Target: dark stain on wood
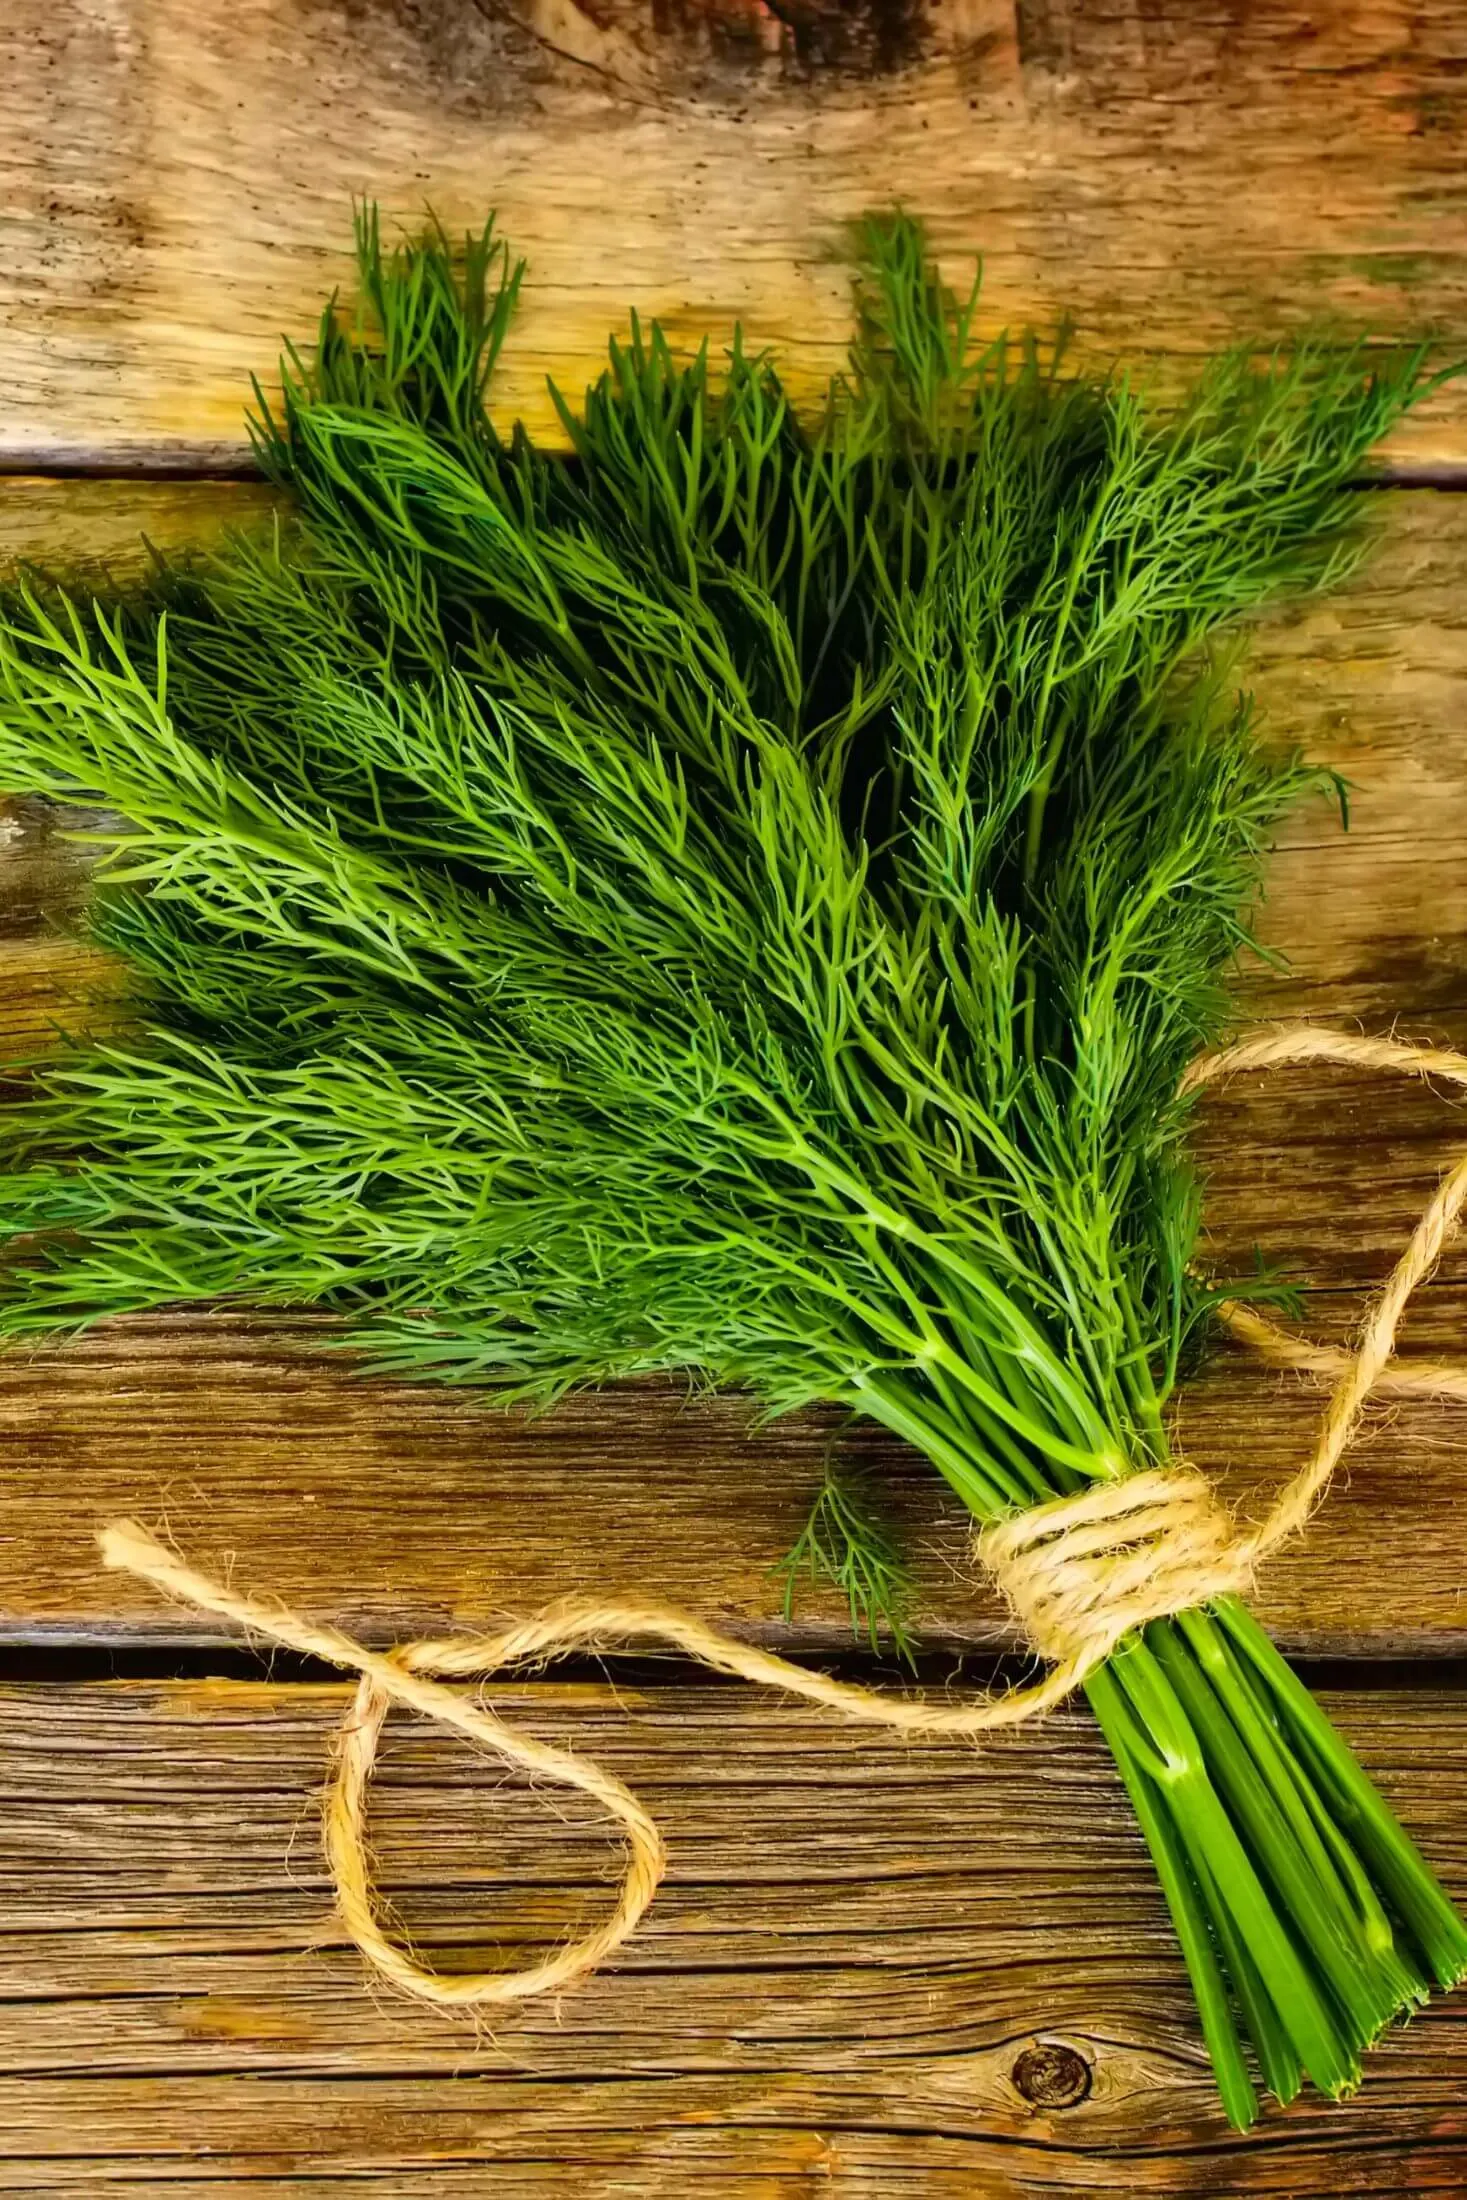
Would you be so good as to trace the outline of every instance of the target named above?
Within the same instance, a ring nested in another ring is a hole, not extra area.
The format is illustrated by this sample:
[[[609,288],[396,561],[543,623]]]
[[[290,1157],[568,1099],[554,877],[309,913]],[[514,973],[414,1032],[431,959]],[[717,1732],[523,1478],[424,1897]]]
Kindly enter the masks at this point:
[[[412,46],[427,82],[454,107],[495,108],[504,84],[522,86],[528,75],[580,70],[600,79],[606,89],[661,104],[737,102],[755,88],[857,85],[916,66],[938,48],[961,50],[970,64],[1000,40],[992,5],[972,0],[447,0],[315,0],[326,29],[342,21],[364,35],[376,24]]]
[[[331,69],[334,57],[350,49],[369,50],[383,79],[383,95],[403,97],[421,105],[426,99],[446,121],[464,123],[504,120],[523,112],[527,90],[532,97],[538,84],[558,71],[566,57],[533,31],[533,7],[520,8],[501,0],[301,0],[323,68]]]
[[[1443,20],[1428,6],[1410,4],[1346,8],[1317,5],[1282,11],[1268,0],[1217,0],[1203,8],[1172,0],[1126,0],[1125,6],[1096,7],[1091,0],[1016,0],[1015,23],[1019,59],[1026,67],[1070,79],[1077,91],[1131,81],[1136,91],[1154,90],[1185,77],[1195,85],[1213,82],[1230,92],[1238,69],[1267,54],[1276,80],[1290,95],[1306,98],[1332,76],[1361,75],[1360,43],[1369,49],[1368,69],[1394,78],[1405,102],[1415,104],[1412,70]],[[1454,52],[1445,54],[1443,72],[1448,84],[1461,67]]]
[[[684,36],[704,30],[713,51],[766,68],[771,61],[808,73],[843,72],[859,76],[886,75],[920,59],[930,40],[932,9],[929,0],[713,0],[713,5],[699,5],[696,0],[654,0],[653,18],[658,27]]]

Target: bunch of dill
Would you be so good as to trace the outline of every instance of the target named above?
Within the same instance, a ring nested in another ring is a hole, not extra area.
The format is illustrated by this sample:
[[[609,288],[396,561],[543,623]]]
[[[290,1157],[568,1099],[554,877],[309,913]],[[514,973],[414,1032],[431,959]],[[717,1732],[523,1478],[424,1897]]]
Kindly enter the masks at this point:
[[[1422,358],[1317,349],[1218,364],[1162,419],[1123,381],[1071,373],[1061,344],[978,340],[976,294],[949,296],[906,220],[866,224],[851,363],[813,420],[796,416],[769,360],[736,344],[718,371],[636,328],[578,412],[558,400],[573,462],[497,433],[484,402],[521,276],[490,228],[455,256],[440,235],[388,254],[366,219],[356,323],[333,314],[254,425],[259,460],[291,500],[274,534],[159,567],[143,591],[90,601],[37,578],[0,618],[0,780],[115,810],[91,924],[135,977],[131,1032],[52,1053],[3,1125],[1,1332],[32,1333],[171,1301],[227,1298],[336,1308],[383,1366],[545,1403],[567,1387],[672,1369],[751,1388],[772,1412],[832,1400],[908,1438],[983,1520],[1167,1458],[1166,1400],[1209,1297],[1189,1266],[1199,1220],[1178,1081],[1218,1030],[1274,821],[1319,775],[1263,751],[1211,636],[1263,597],[1332,581],[1357,553],[1352,478],[1424,381]],[[1088,1687],[1158,1860],[1231,2116],[1255,2112],[1244,2034],[1271,2089],[1348,2089],[1379,2026],[1467,1966],[1467,1934],[1337,1738],[1241,1608],[1224,1602],[1131,1639]],[[874,1617],[900,1587],[899,1561],[862,1500],[833,1484],[801,1541]]]

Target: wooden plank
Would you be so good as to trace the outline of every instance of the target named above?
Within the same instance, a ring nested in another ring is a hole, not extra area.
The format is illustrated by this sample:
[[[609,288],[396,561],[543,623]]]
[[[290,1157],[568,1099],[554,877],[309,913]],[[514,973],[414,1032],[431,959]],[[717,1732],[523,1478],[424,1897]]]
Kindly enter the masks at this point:
[[[1463,575],[1467,568],[1467,496],[1391,491],[1375,496],[1375,550],[1363,574],[1334,595],[1266,615],[1242,674],[1272,735],[1343,774],[1349,786],[1349,831],[1341,834],[1336,806],[1323,798],[1287,822],[1269,869],[1262,936],[1289,964],[1283,972],[1257,972],[1246,997],[1260,1014],[1354,1017],[1368,1026],[1447,1029],[1467,1038],[1467,924],[1459,891],[1467,849],[1467,774],[1461,732],[1467,707],[1467,626],[1463,617]]]
[[[501,408],[551,428],[544,374],[579,387],[632,303],[689,335],[745,318],[756,338],[776,340],[807,391],[841,354],[847,323],[842,227],[865,208],[900,198],[924,210],[954,271],[982,248],[994,320],[1051,322],[1069,308],[1088,354],[1141,359],[1168,380],[1204,347],[1330,316],[1385,332],[1462,325],[1467,273],[1462,157],[1467,24],[1453,1],[1200,10],[1185,0],[1098,11],[1081,0],[635,0],[311,0],[10,0],[0,38],[6,98],[0,121],[0,384],[6,392],[0,461],[198,467],[241,459],[249,372],[272,366],[282,331],[308,336],[322,295],[347,272],[348,200],[364,192],[412,223],[429,202],[454,225],[497,207],[533,269],[524,315],[499,388]],[[1467,392],[1460,383],[1398,440],[1399,456],[1430,467],[1467,457]]]
[[[227,529],[255,527],[267,523],[274,504],[273,492],[259,481],[190,481],[68,478],[42,475],[11,475],[0,479],[0,572],[8,573],[29,562],[68,572],[110,571],[125,579],[146,569],[148,544],[167,552],[210,541]]]
[[[95,1566],[93,1525],[121,1511],[164,1521],[204,1561],[232,1552],[240,1577],[379,1636],[483,1620],[581,1586],[637,1584],[773,1638],[825,1649],[850,1640],[838,1601],[803,1590],[790,1629],[770,1569],[793,1541],[838,1430],[815,1415],[755,1433],[740,1400],[688,1401],[656,1387],[573,1401],[542,1421],[507,1420],[466,1397],[360,1380],[340,1359],[314,1355],[312,1324],[207,1313],[117,1324],[82,1341],[0,1360],[0,1634],[7,1639],[198,1639],[199,1623]],[[1467,553],[1467,497],[1397,491],[1376,500],[1384,535],[1373,567],[1343,595],[1268,621],[1260,635],[1256,688],[1269,720],[1355,781],[1353,830],[1342,838],[1323,805],[1299,820],[1272,867],[1269,938],[1293,957],[1293,974],[1253,979],[1247,1000],[1260,1015],[1305,1012],[1403,1026],[1467,1045],[1467,924],[1459,885],[1467,855],[1467,755],[1460,738],[1467,673],[1460,576]],[[1316,1333],[1344,1336],[1369,1282],[1385,1273],[1436,1176],[1461,1146],[1461,1111],[1417,1089],[1324,1072],[1242,1083],[1209,1103],[1203,1136],[1213,1257],[1223,1270],[1249,1266],[1253,1248],[1324,1287],[1310,1311]],[[1305,1540],[1269,1565],[1259,1589],[1263,1616],[1288,1644],[1323,1651],[1461,1649],[1467,1640],[1462,1521],[1467,1511],[1467,1419],[1456,1410],[1415,1404],[1380,1416]],[[42,805],[17,805],[0,826],[0,1053],[32,1051],[55,1021],[78,1021],[97,964],[54,927],[80,892],[74,852]],[[161,543],[259,513],[262,493],[250,488],[50,482],[0,489],[0,556],[88,553],[118,566],[144,530]],[[1299,1461],[1318,1411],[1314,1392],[1225,1350],[1187,1387],[1179,1418],[1184,1447],[1246,1505]],[[838,1438],[889,1482],[894,1515],[918,1561],[918,1621],[933,1641],[1006,1642],[1005,1618],[970,1564],[965,1524],[926,1465],[867,1433]],[[1407,1323],[1410,1349],[1460,1353],[1467,1261],[1454,1253]]]
[[[370,1992],[330,1913],[309,1803],[343,1689],[205,1681],[0,1689],[0,2191],[212,2190],[233,2178],[264,2192],[418,2191],[526,2196],[588,2188],[639,2195],[856,2196],[1099,2194],[1410,2195],[1460,2189],[1467,2166],[1467,2003],[1451,1996],[1380,2046],[1354,2102],[1303,2099],[1239,2141],[1224,2131],[1151,1868],[1093,1726],[1074,1712],[975,1752],[914,1747],[731,1688],[521,1686],[495,1692],[496,1706],[546,1737],[595,1751],[654,1804],[671,1840],[671,1874],[643,1929],[614,1965],[554,2005],[529,2004],[488,2031]],[[448,1965],[512,1959],[586,1918],[606,1897],[610,1844],[581,1801],[522,1790],[440,1733],[406,1722],[390,1729],[374,1829],[385,1883],[420,1945]],[[1458,1893],[1467,1893],[1467,1701],[1426,1689],[1332,1694],[1326,1703]]]

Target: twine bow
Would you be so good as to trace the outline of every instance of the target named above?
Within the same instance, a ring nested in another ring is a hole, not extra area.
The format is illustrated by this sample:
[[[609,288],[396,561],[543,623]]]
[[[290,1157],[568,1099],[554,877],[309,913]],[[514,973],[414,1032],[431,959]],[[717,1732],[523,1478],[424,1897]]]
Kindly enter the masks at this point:
[[[1220,1311],[1231,1332],[1268,1362],[1336,1378],[1310,1455],[1257,1526],[1241,1531],[1203,1476],[1188,1468],[1146,1470],[1037,1507],[985,1529],[976,1543],[1027,1640],[1051,1665],[1040,1681],[947,1705],[844,1683],[737,1640],[676,1609],[638,1600],[566,1599],[496,1635],[413,1642],[383,1654],[262,1598],[241,1594],[198,1572],[132,1520],[114,1523],[99,1534],[104,1565],[144,1577],[169,1595],[269,1640],[361,1676],[337,1737],[325,1801],[325,1846],[344,1926],[369,1962],[392,1983],[430,2002],[451,2006],[507,2004],[566,1987],[595,1970],[639,1925],[665,1869],[665,1848],[655,1820],[625,1784],[592,1760],[541,1742],[448,1685],[575,1653],[658,1646],[708,1667],[910,1736],[956,1739],[1018,1724],[1064,1701],[1134,1628],[1223,1594],[1247,1592],[1259,1561],[1305,1524],[1351,1440],[1372,1391],[1467,1398],[1467,1366],[1389,1366],[1406,1301],[1435,1265],[1467,1199],[1467,1153],[1441,1181],[1350,1353],[1296,1339],[1254,1309],[1229,1302]],[[528,1773],[581,1790],[622,1825],[627,1855],[616,1903],[605,1922],[528,1968],[454,1976],[431,1969],[386,1930],[369,1858],[365,1811],[382,1725],[394,1702],[452,1727]],[[1299,1025],[1273,1029],[1193,1063],[1184,1091],[1244,1071],[1323,1060],[1467,1086],[1467,1055]]]

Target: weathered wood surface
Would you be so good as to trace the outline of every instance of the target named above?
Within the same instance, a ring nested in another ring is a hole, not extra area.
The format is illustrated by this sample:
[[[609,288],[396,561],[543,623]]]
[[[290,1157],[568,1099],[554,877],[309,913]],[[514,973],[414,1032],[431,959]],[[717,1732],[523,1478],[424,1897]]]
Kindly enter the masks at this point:
[[[1388,334],[1429,325],[1460,331],[1467,299],[1467,191],[1461,166],[1467,22],[1452,0],[1303,0],[1286,8],[1170,0],[1100,10],[1077,0],[393,0],[9,0],[0,25],[0,461],[196,467],[241,459],[248,372],[272,367],[283,331],[308,335],[323,294],[346,273],[350,195],[371,193],[391,217],[418,222],[427,201],[455,225],[496,206],[533,271],[499,403],[547,427],[546,371],[574,389],[599,363],[606,333],[634,303],[687,334],[727,330],[741,313],[756,338],[776,340],[806,390],[840,357],[848,318],[841,231],[852,215],[898,197],[926,212],[953,269],[982,248],[994,320],[1051,322],[1069,308],[1088,352],[1156,363],[1167,381],[1203,347],[1332,316]],[[1467,385],[1458,384],[1397,439],[1399,455],[1426,466],[1467,458]]]
[[[378,1636],[482,1619],[579,1586],[635,1583],[776,1637],[824,1647],[850,1639],[835,1601],[803,1592],[790,1632],[769,1570],[795,1537],[835,1430],[812,1416],[756,1434],[738,1401],[685,1401],[662,1389],[573,1401],[541,1422],[506,1421],[461,1396],[362,1381],[340,1361],[311,1353],[311,1325],[214,1313],[124,1323],[40,1354],[0,1357],[0,1631],[8,1640],[197,1637],[201,1623],[95,1566],[93,1525],[120,1511],[164,1521],[202,1561],[231,1553],[238,1575]],[[1348,837],[1322,803],[1296,821],[1273,866],[1267,933],[1293,959],[1290,976],[1256,975],[1247,998],[1257,1013],[1354,1017],[1467,1044],[1467,639],[1460,577],[1467,562],[1467,499],[1426,491],[1379,495],[1380,548],[1368,572],[1335,598],[1271,618],[1259,636],[1255,688],[1272,725],[1347,772],[1356,787]],[[1309,1310],[1315,1332],[1344,1336],[1368,1283],[1384,1275],[1436,1177],[1467,1136],[1461,1108],[1418,1088],[1323,1071],[1240,1083],[1208,1103],[1204,1143],[1213,1252],[1219,1267],[1247,1268],[1254,1247],[1323,1287]],[[1305,1541],[1269,1565],[1259,1592],[1262,1613],[1285,1642],[1326,1651],[1462,1648],[1467,1631],[1467,1413],[1414,1404],[1378,1418]],[[76,855],[38,804],[10,807],[0,848],[0,1048],[13,1059],[77,1016],[98,965],[55,925],[79,896]],[[119,566],[143,530],[161,544],[259,515],[263,493],[247,486],[0,482],[0,557],[90,555]],[[1180,1421],[1187,1448],[1243,1501],[1301,1458],[1318,1407],[1315,1393],[1225,1350],[1187,1390]],[[1004,1641],[1002,1612],[968,1563],[965,1526],[929,1469],[870,1437],[839,1439],[889,1470],[896,1512],[919,1559],[919,1621],[933,1640]],[[1410,1349],[1467,1352],[1467,1258],[1454,1253],[1407,1322]]]
[[[372,1994],[331,1916],[310,1798],[345,1690],[203,1681],[0,1689],[0,2192],[138,2190],[201,2195],[236,2180],[261,2193],[604,2194],[779,2200],[829,2191],[857,2200],[1017,2200],[1028,2195],[1424,2195],[1467,2185],[1467,2010],[1449,1999],[1380,2046],[1354,2102],[1302,2099],[1241,2142],[1225,2133],[1151,1868],[1101,1744],[1078,1712],[974,1751],[918,1748],[727,1688],[529,1685],[495,1691],[495,1706],[545,1738],[593,1751],[644,1795],[665,1822],[672,1867],[642,1932],[612,1967],[560,2002],[505,2015],[491,2033]],[[519,1788],[441,1733],[405,1722],[389,1729],[374,1824],[383,1880],[419,1944],[449,1966],[542,1946],[603,1903],[615,1852],[582,1800]],[[1458,1893],[1467,1896],[1467,1707],[1458,1693],[1427,1689],[1332,1694],[1326,1704]]]
[[[850,1643],[836,1604],[806,1595],[786,1629],[768,1569],[792,1538],[833,1439],[878,1457],[920,1561],[919,1622],[935,1644],[1005,1639],[931,1470],[808,1418],[754,1435],[739,1404],[624,1391],[525,1426],[431,1391],[367,1383],[313,1351],[314,1325],[215,1313],[126,1323],[0,1367],[0,1943],[0,2193],[345,2194],[751,2200],[1028,2200],[1029,2195],[1420,2195],[1467,2191],[1467,2032],[1460,1993],[1381,2045],[1355,2103],[1302,2100],[1241,2142],[1223,2130],[1177,1954],[1142,1846],[1093,1728],[1078,1711],[976,1753],[915,1749],[743,1691],[665,1680],[496,1690],[500,1707],[607,1759],[665,1818],[673,1867],[645,1930],[606,1975],[485,2035],[373,1994],[332,1918],[311,1805],[341,1690],[267,1681],[58,1682],[57,1641],[121,1642],[160,1671],[209,1631],[94,1563],[93,1523],[123,1509],[167,1524],[196,1555],[381,1639],[518,1609],[571,1587],[632,1582],[811,1652]],[[951,271],[982,247],[994,321],[1078,316],[1082,350],[1141,360],[1167,388],[1205,346],[1334,314],[1388,334],[1467,319],[1467,26],[1451,0],[1304,0],[1286,10],[1165,0],[1103,13],[1071,0],[251,0],[8,0],[0,30],[0,467],[238,468],[248,382],[345,274],[349,194],[413,222],[428,199],[454,224],[497,204],[532,273],[497,403],[546,427],[545,371],[575,389],[633,302],[690,338],[743,316],[810,391],[839,357],[846,331],[845,220],[897,193],[927,215]],[[1267,931],[1294,967],[1249,985],[1257,1014],[1319,1014],[1467,1042],[1466,498],[1385,496],[1382,556],[1345,595],[1266,625],[1256,684],[1273,722],[1355,780],[1355,830],[1343,841],[1322,807],[1298,820],[1275,864]],[[1345,1076],[1241,1084],[1206,1108],[1209,1226],[1220,1265],[1263,1251],[1318,1281],[1311,1328],[1342,1336],[1467,1127],[1442,1097]],[[525,1792],[443,1735],[391,1728],[374,1827],[384,1880],[418,1941],[447,1962],[547,1944],[606,1900],[614,1849],[577,1799]],[[1259,1605],[1285,1642],[1357,1653],[1467,1645],[1467,1415],[1415,1405],[1378,1419],[1305,1543],[1267,1569]],[[106,1008],[106,971],[65,932],[81,901],[82,865],[39,805],[0,803],[0,1060]],[[266,507],[253,483],[0,479],[0,559],[127,561],[141,531],[173,543]],[[1440,1668],[1403,1690],[1353,1689],[1328,1705],[1460,1897],[1467,1896],[1467,1702]],[[1318,1399],[1224,1352],[1186,1393],[1183,1441],[1241,1499],[1299,1459]],[[1391,463],[1454,477],[1467,461],[1467,385],[1457,385],[1400,435]],[[1453,1255],[1408,1322],[1411,1350],[1467,1352],[1467,1256]]]

